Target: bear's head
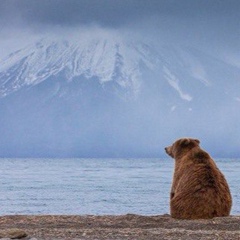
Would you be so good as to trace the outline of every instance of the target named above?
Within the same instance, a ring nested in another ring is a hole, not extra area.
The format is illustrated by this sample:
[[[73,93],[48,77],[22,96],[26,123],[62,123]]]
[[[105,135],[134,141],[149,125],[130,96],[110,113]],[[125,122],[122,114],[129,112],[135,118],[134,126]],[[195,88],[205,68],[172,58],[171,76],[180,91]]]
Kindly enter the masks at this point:
[[[173,158],[175,158],[175,159],[186,154],[190,150],[195,147],[198,146],[199,146],[200,141],[198,139],[186,138],[181,138],[174,142],[172,145],[165,148],[166,153]]]

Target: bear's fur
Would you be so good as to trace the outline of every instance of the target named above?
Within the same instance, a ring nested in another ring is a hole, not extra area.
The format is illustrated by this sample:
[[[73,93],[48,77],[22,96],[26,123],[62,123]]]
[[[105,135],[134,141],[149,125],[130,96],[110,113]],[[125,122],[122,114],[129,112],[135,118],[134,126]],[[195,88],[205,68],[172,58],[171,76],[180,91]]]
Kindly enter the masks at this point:
[[[165,148],[167,154],[175,159],[175,167],[171,191],[170,198],[170,213],[173,218],[182,219],[207,219],[215,217],[229,216],[232,204],[232,200],[229,188],[226,180],[224,176],[218,168],[213,160],[208,153],[201,149],[199,145],[199,139],[183,138],[178,140],[172,145]]]

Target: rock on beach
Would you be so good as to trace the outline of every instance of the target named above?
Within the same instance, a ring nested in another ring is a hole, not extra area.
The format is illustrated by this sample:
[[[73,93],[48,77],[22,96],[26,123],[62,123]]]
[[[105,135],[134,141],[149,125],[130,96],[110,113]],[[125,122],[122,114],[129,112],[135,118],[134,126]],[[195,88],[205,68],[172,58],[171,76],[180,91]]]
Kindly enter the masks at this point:
[[[1,228],[0,233],[0,238],[9,239],[20,239],[25,238],[27,237],[27,233],[25,231],[18,229],[14,229],[9,228],[2,230]]]

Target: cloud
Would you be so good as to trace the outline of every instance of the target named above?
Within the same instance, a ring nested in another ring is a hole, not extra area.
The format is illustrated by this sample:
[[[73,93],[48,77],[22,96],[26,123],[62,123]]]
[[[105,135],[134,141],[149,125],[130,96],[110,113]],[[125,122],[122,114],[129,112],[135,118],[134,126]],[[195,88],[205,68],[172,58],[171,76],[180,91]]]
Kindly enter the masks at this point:
[[[211,52],[227,55],[231,58],[240,48],[240,43],[239,39],[240,33],[240,24],[239,19],[240,5],[240,1],[236,0],[230,0],[226,1],[218,0],[211,1],[207,0],[137,0],[26,0],[22,1],[14,0],[0,0],[0,24],[1,38],[12,38],[19,39],[18,35],[30,36],[30,34],[39,34],[56,31],[60,29],[73,29],[80,32],[83,27],[88,28],[96,25],[100,28],[123,31],[128,31],[128,36],[137,35],[143,38],[147,37],[158,43],[166,42],[175,44],[196,45],[204,48]]]
[[[133,21],[158,13],[158,10],[164,11],[168,6],[165,1],[153,0],[149,1],[137,0],[101,0],[103,1],[95,0],[26,0],[22,1],[10,0],[2,0],[0,3],[1,18],[8,20],[13,19],[8,23],[12,24],[18,22],[20,17],[22,21],[29,26],[37,24],[44,25],[50,25],[73,26],[85,24],[98,24],[104,27],[119,27]]]
[[[222,23],[230,21],[233,23],[238,19],[238,13],[240,2],[236,0],[221,1],[219,0],[212,1],[206,0],[180,0],[148,0],[150,1],[142,0],[67,0],[26,0],[22,1],[12,0],[2,0],[0,3],[0,8],[1,18],[10,21],[9,23],[17,22],[21,19],[26,24],[30,26],[35,24],[52,25],[72,26],[77,25],[97,23],[104,27],[120,27],[135,22],[135,23],[153,16],[160,17],[172,17],[185,20],[186,22],[193,21],[192,23],[206,23],[210,20],[214,22],[219,20],[219,18],[223,18]]]

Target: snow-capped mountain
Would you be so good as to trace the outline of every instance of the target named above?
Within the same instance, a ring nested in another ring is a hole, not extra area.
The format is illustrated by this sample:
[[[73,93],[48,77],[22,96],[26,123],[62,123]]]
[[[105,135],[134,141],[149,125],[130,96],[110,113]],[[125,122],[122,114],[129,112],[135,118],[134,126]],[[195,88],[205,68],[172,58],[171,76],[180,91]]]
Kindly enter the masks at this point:
[[[63,40],[47,38],[48,39],[42,39],[35,43],[13,53],[8,56],[0,62],[0,97],[4,97],[23,88],[35,86],[50,78],[61,76],[68,83],[74,80],[96,78],[99,83],[103,86],[109,82],[113,82],[122,90],[129,93],[133,96],[137,96],[142,90],[145,81],[145,88],[149,81],[143,74],[147,72],[170,86],[180,98],[187,101],[191,101],[194,97],[193,89],[200,86],[204,89],[208,89],[214,86],[215,90],[227,77],[235,86],[237,76],[240,70],[235,67],[202,53],[190,48],[177,48],[173,46],[163,46],[157,50],[145,43],[108,38]],[[240,96],[237,92],[232,95],[237,101]],[[223,91],[223,95],[228,93]],[[232,89],[236,89],[234,85]]]
[[[239,144],[233,139],[239,139],[237,130],[240,119],[239,109],[240,105],[240,69],[218,58],[194,48],[165,45],[154,47],[150,44],[138,41],[130,41],[114,37],[83,38],[73,39],[69,37],[63,40],[56,38],[50,38],[42,39],[9,55],[0,62],[0,133],[0,155],[5,156],[105,156],[159,156],[159,143],[172,140],[178,137],[190,135],[196,137],[207,139],[214,146],[216,138],[220,139],[222,144],[226,139],[232,143],[229,149],[236,153]],[[215,148],[215,154],[223,154],[222,150]]]
[[[43,39],[35,44],[31,45],[12,54],[2,61],[0,65],[0,77],[1,81],[0,90],[0,94],[2,97],[27,86],[34,86],[51,77],[63,74],[66,81],[69,82],[80,76],[84,77],[87,79],[94,77],[98,78],[99,82],[103,84],[109,81],[114,81],[123,88],[130,88],[133,94],[137,94],[140,89],[142,69],[143,64],[147,68],[153,70],[157,67],[159,60],[159,56],[151,49],[146,44],[115,41],[111,39],[96,39],[88,41],[84,40],[85,39],[72,42],[68,40],[63,40]]]

